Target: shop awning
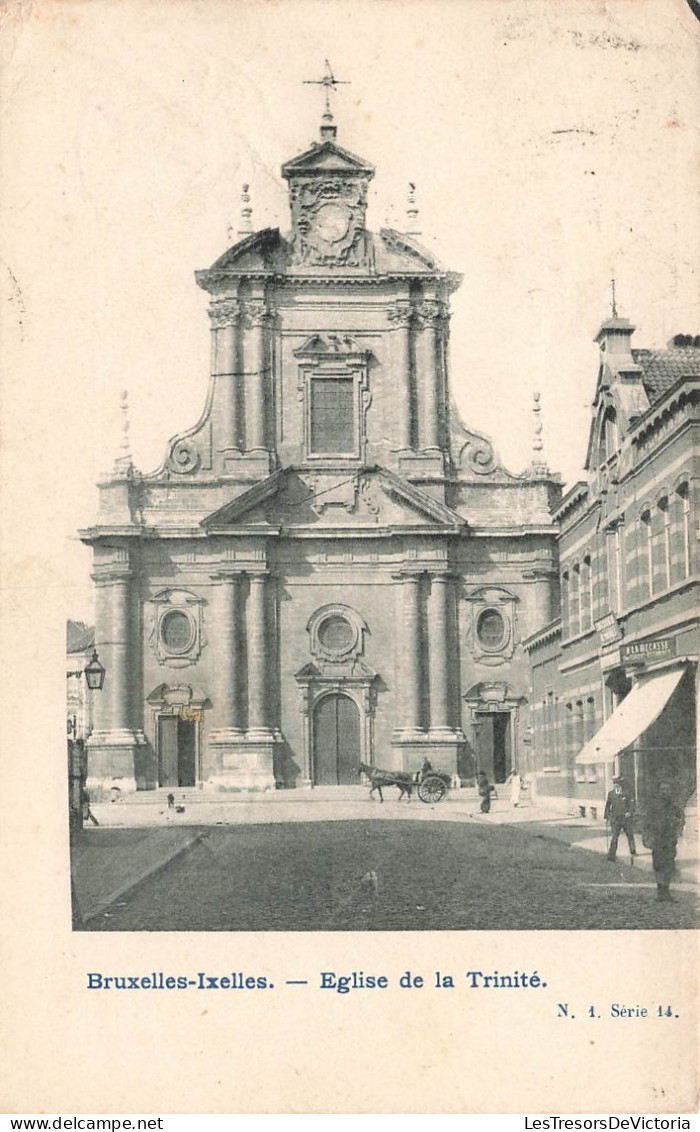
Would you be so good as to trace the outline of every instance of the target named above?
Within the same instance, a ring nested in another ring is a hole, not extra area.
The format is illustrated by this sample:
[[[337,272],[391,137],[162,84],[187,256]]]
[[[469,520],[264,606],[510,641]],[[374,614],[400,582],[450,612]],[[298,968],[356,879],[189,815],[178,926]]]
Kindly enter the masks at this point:
[[[589,765],[612,762],[617,754],[635,741],[659,716],[682,678],[684,669],[678,668],[640,679],[599,730],[586,744],[576,758],[576,764]]]

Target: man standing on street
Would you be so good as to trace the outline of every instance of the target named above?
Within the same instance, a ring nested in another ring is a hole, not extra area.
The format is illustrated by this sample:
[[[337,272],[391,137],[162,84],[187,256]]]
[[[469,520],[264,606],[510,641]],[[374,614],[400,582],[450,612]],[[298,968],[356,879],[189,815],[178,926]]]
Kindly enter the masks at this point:
[[[645,819],[643,837],[645,846],[652,849],[652,861],[657,883],[657,900],[666,902],[674,900],[670,893],[670,884],[674,872],[677,842],[684,825],[684,809],[674,797],[671,784],[667,782],[660,782],[657,797],[650,800]]]
[[[613,778],[614,788],[607,795],[604,813],[604,819],[610,821],[612,834],[608,854],[608,860],[615,861],[620,833],[624,830],[628,841],[631,856],[636,856],[636,850],[633,827],[634,803],[624,786],[624,779],[620,776]]]
[[[491,804],[491,795],[494,789],[489,782],[486,774],[483,770],[479,770],[477,774],[477,787],[478,793],[481,799],[480,810],[481,813],[489,813]]]

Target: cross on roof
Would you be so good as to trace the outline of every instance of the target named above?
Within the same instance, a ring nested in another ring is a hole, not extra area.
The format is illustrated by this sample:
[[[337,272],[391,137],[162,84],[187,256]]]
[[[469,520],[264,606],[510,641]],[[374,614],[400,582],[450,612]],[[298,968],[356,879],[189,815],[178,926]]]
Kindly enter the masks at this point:
[[[322,85],[325,89],[325,116],[331,116],[330,103],[330,91],[335,92],[338,85],[351,85],[348,80],[340,80],[336,79],[332,72],[329,61],[325,59],[325,74],[320,80],[303,80],[304,85]]]

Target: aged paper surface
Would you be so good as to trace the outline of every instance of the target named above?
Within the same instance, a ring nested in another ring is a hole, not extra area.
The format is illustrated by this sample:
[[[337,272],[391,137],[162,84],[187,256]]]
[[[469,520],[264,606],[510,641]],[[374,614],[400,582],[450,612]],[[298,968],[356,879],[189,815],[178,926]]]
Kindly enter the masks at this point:
[[[527,464],[531,390],[542,390],[548,462],[572,484],[583,464],[595,373],[591,339],[606,310],[611,273],[645,343],[696,328],[697,188],[697,22],[682,0],[408,2],[191,2],[168,4],[48,1],[3,4],[2,210],[3,214],[3,655],[6,673],[3,842],[6,930],[3,946],[4,1112],[688,1112],[696,1108],[696,938],[693,932],[315,933],[70,933],[64,730],[65,618],[92,618],[89,553],[75,537],[94,512],[96,481],[118,452],[117,394],[129,388],[134,459],[146,470],[158,464],[167,437],[198,419],[209,365],[204,301],[191,272],[212,262],[238,222],[240,184],[251,183],[255,228],[287,222],[279,166],[315,137],[321,104],[318,89],[301,84],[320,75],[326,57],[347,81],[334,107],[345,145],[377,164],[374,224],[403,222],[407,181],[418,183],[423,230],[466,281],[454,304],[451,381],[468,423],[493,437],[507,467]],[[261,971],[281,986],[277,994],[90,996],[84,987],[89,972]],[[517,994],[466,992],[464,970],[538,971],[548,989]],[[676,1018],[644,1021],[557,1017],[560,1002],[582,1017],[592,1004],[672,1004]],[[382,992],[341,995],[315,990],[323,971],[386,974],[392,985]],[[457,973],[461,989],[433,989],[435,971]],[[398,977],[409,970],[427,979],[422,989],[399,989]],[[281,985],[308,978],[308,989]]]

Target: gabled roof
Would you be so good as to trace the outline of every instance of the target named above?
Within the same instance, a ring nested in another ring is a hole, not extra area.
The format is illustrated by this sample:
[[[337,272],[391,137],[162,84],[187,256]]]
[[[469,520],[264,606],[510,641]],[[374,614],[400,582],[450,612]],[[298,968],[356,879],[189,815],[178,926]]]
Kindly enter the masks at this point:
[[[375,480],[387,495],[418,513],[427,525],[452,528],[455,532],[464,530],[467,524],[463,518],[448,506],[383,467],[375,466],[356,469],[356,476]],[[239,525],[246,526],[246,519],[262,504],[280,495],[290,480],[308,475],[313,477],[318,474],[316,469],[288,467],[275,472],[202,520],[200,525],[209,532]],[[314,496],[310,496],[297,502],[305,502]],[[303,515],[300,514],[301,525],[305,525]]]
[[[361,173],[371,177],[374,173],[374,167],[356,155],[343,148],[333,141],[325,141],[313,144],[309,150],[285,163],[282,167],[282,176],[287,179],[291,176],[321,171]]]
[[[95,627],[89,626],[82,622],[67,620],[67,653],[81,653],[94,646],[95,640]]]
[[[632,355],[642,371],[642,381],[651,405],[658,401],[680,380],[685,377],[700,377],[700,347],[673,347],[659,350],[643,349],[632,349]]]

